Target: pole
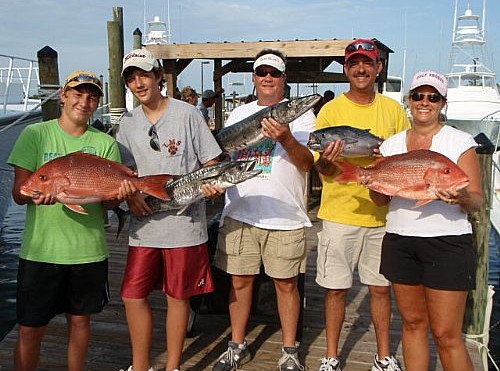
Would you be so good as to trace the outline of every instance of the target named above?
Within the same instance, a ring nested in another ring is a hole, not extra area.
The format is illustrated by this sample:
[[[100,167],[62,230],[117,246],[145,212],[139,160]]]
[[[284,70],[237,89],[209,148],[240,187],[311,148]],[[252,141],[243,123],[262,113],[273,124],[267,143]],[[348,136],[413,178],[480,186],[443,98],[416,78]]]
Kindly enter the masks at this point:
[[[140,29],[138,28],[136,28],[133,33],[133,49],[138,49],[142,47],[142,33]],[[134,108],[140,105],[140,103],[138,99],[134,96],[133,99],[133,106]]]
[[[55,90],[59,89],[58,57],[57,52],[49,46],[46,46],[37,52],[38,64],[39,68],[40,86],[41,90],[47,90],[51,92]],[[59,98],[58,97],[49,100],[42,105],[42,119],[45,121],[57,118],[60,114],[60,107]]]
[[[125,90],[123,81],[121,77],[122,60],[124,55],[123,36],[123,15],[122,8],[116,6],[113,10],[114,20],[107,23],[108,35],[109,63],[109,76],[110,98],[110,111],[112,124],[114,124],[113,119],[114,116],[120,116],[126,106],[125,99]]]

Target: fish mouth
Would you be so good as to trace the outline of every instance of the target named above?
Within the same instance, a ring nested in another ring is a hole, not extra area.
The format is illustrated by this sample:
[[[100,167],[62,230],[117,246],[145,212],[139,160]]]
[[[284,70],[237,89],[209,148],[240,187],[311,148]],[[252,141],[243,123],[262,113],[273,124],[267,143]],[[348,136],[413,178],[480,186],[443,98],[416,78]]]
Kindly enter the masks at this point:
[[[26,187],[22,186],[20,190],[20,193],[25,196],[27,196],[33,198],[37,198],[40,196],[41,192],[39,191],[33,190]]]

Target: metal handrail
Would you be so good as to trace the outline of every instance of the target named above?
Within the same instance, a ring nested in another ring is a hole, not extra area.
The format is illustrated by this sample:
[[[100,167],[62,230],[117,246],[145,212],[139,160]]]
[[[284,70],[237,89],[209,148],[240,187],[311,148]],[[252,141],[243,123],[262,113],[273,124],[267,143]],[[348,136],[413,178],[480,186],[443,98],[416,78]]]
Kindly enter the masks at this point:
[[[8,55],[0,54],[0,57],[7,58],[8,60],[8,67],[0,67],[0,82],[5,82],[5,89],[2,102],[3,113],[7,112],[7,107],[9,103],[9,92],[13,81],[18,81],[22,85],[23,95],[23,110],[27,111],[30,97],[30,92],[32,88],[32,84],[35,80],[37,88],[39,83],[39,74],[38,67],[36,67],[37,61],[26,58],[10,56]],[[28,62],[28,66],[26,67],[15,66],[14,62]]]

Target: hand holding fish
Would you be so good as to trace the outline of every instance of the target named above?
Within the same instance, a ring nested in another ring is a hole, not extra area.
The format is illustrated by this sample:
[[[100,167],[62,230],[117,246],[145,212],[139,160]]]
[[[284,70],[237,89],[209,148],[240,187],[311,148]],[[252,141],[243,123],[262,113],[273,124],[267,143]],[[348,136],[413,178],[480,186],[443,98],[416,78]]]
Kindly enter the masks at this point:
[[[138,190],[134,184],[129,180],[126,179],[122,181],[118,190],[118,194],[117,198],[121,201],[130,199]]]
[[[217,185],[213,185],[206,183],[201,186],[201,189],[205,197],[209,199],[214,199],[219,196],[223,194],[225,191],[225,189]]]
[[[278,122],[273,118],[264,118],[261,123],[262,127],[262,134],[266,137],[270,138],[275,141],[281,142],[285,141],[292,136],[292,134],[288,125],[283,125]]]
[[[438,189],[434,190],[437,197],[437,198],[451,205],[455,205],[460,203],[461,193],[465,192],[465,188],[458,191],[453,187],[450,188],[444,190]]]
[[[323,175],[330,176],[334,174],[336,168],[335,163],[336,159],[340,157],[344,148],[345,144],[343,140],[335,140],[328,144],[324,151],[320,155],[320,159],[317,161],[316,166],[319,172]]]
[[[54,195],[49,193],[50,194],[44,194],[40,193],[40,194],[33,195],[32,199],[30,200],[37,205],[52,205],[56,203],[58,198]]]
[[[145,200],[149,195],[144,193],[139,192],[135,192],[131,197],[127,199],[127,202],[131,213],[137,216],[145,216],[153,214],[153,210],[150,207]]]

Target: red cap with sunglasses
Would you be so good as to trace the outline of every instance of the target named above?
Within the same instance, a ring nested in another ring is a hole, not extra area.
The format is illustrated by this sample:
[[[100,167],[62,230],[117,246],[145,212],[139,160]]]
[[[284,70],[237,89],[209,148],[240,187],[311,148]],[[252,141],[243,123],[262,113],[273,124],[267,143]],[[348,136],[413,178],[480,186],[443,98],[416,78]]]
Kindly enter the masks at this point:
[[[345,50],[345,62],[347,63],[349,59],[356,55],[363,55],[373,60],[378,60],[379,56],[378,49],[374,42],[368,39],[358,39],[348,44]]]

